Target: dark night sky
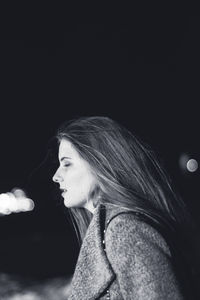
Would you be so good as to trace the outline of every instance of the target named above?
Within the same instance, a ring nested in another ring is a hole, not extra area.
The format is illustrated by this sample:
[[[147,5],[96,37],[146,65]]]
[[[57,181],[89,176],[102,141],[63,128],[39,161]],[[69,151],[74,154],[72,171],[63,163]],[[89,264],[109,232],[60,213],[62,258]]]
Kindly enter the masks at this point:
[[[15,247],[21,266],[21,273],[28,272],[25,266],[29,265],[29,273],[38,275],[38,266],[42,260],[43,275],[64,272],[63,259],[67,256],[66,267],[70,273],[74,262],[70,263],[76,255],[72,231],[65,215],[63,205],[56,202],[56,193],[50,179],[54,170],[46,156],[48,142],[58,127],[64,120],[85,115],[106,115],[120,122],[149,142],[160,155],[185,199],[194,211],[199,207],[198,201],[199,195],[198,187],[199,173],[189,176],[183,176],[178,165],[178,160],[181,153],[187,151],[199,159],[200,148],[199,141],[199,83],[200,49],[199,34],[200,24],[199,17],[186,10],[179,13],[170,13],[163,10],[159,14],[152,10],[150,13],[142,13],[133,17],[124,15],[119,18],[98,19],[93,22],[77,20],[65,22],[63,17],[46,17],[34,20],[34,14],[23,23],[20,19],[5,22],[0,40],[0,64],[1,86],[0,91],[1,107],[0,130],[1,134],[0,179],[0,193],[9,191],[16,186],[23,187],[36,203],[36,210],[32,213],[8,216],[0,219],[4,254],[9,249]],[[19,264],[10,263],[9,250],[5,261],[0,264],[2,270],[15,272]],[[27,251],[31,252],[35,258],[34,264],[28,261]],[[54,264],[47,268],[53,259]]]

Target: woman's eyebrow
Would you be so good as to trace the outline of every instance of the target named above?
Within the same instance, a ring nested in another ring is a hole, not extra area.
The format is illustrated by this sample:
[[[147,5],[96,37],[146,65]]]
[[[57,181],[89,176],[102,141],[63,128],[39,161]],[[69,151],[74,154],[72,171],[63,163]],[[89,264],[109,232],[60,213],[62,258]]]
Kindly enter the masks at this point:
[[[69,157],[61,157],[60,162],[61,162],[66,159],[72,159]]]

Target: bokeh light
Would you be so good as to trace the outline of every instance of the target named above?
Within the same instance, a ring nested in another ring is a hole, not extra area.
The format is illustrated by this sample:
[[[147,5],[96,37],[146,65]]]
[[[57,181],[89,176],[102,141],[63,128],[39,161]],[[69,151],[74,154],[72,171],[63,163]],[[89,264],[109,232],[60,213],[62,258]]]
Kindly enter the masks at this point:
[[[198,162],[195,158],[190,155],[186,153],[182,153],[180,156],[179,161],[179,165],[181,170],[188,173],[188,172],[193,173],[197,171],[198,169]]]
[[[17,188],[13,188],[11,192],[3,193],[0,194],[0,214],[4,215],[8,215],[12,213],[17,213],[31,211],[34,209],[34,201],[26,196],[25,192],[21,189]]]
[[[189,159],[187,163],[187,169],[189,172],[193,172],[197,171],[198,168],[198,164],[197,160],[193,159]]]

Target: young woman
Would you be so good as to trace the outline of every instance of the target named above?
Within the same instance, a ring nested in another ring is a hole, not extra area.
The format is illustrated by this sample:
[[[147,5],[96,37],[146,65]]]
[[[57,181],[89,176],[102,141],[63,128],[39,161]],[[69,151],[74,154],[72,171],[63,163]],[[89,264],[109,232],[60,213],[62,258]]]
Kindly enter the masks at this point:
[[[59,147],[59,166],[52,180],[60,185],[65,206],[69,208],[81,246],[79,255],[72,281],[69,299],[111,299],[115,300],[124,299],[150,300],[155,299],[196,299],[194,267],[196,263],[194,250],[196,246],[193,240],[194,235],[190,218],[184,203],[174,192],[167,175],[158,162],[153,151],[125,128],[108,117],[84,117],[64,123],[58,131],[57,136]]]

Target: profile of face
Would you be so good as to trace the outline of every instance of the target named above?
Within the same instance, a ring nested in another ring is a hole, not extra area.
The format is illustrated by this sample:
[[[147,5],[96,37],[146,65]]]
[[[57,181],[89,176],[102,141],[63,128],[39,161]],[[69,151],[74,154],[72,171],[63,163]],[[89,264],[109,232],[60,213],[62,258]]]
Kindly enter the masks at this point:
[[[84,207],[93,213],[94,211],[94,207],[91,199],[88,198],[91,192],[95,187],[97,183],[97,179],[96,178],[91,171],[89,163],[81,157],[71,142],[65,139],[62,139],[59,146],[58,157],[60,165],[57,170],[53,177],[53,181],[59,184],[64,200],[64,205],[69,208],[72,207]]]

